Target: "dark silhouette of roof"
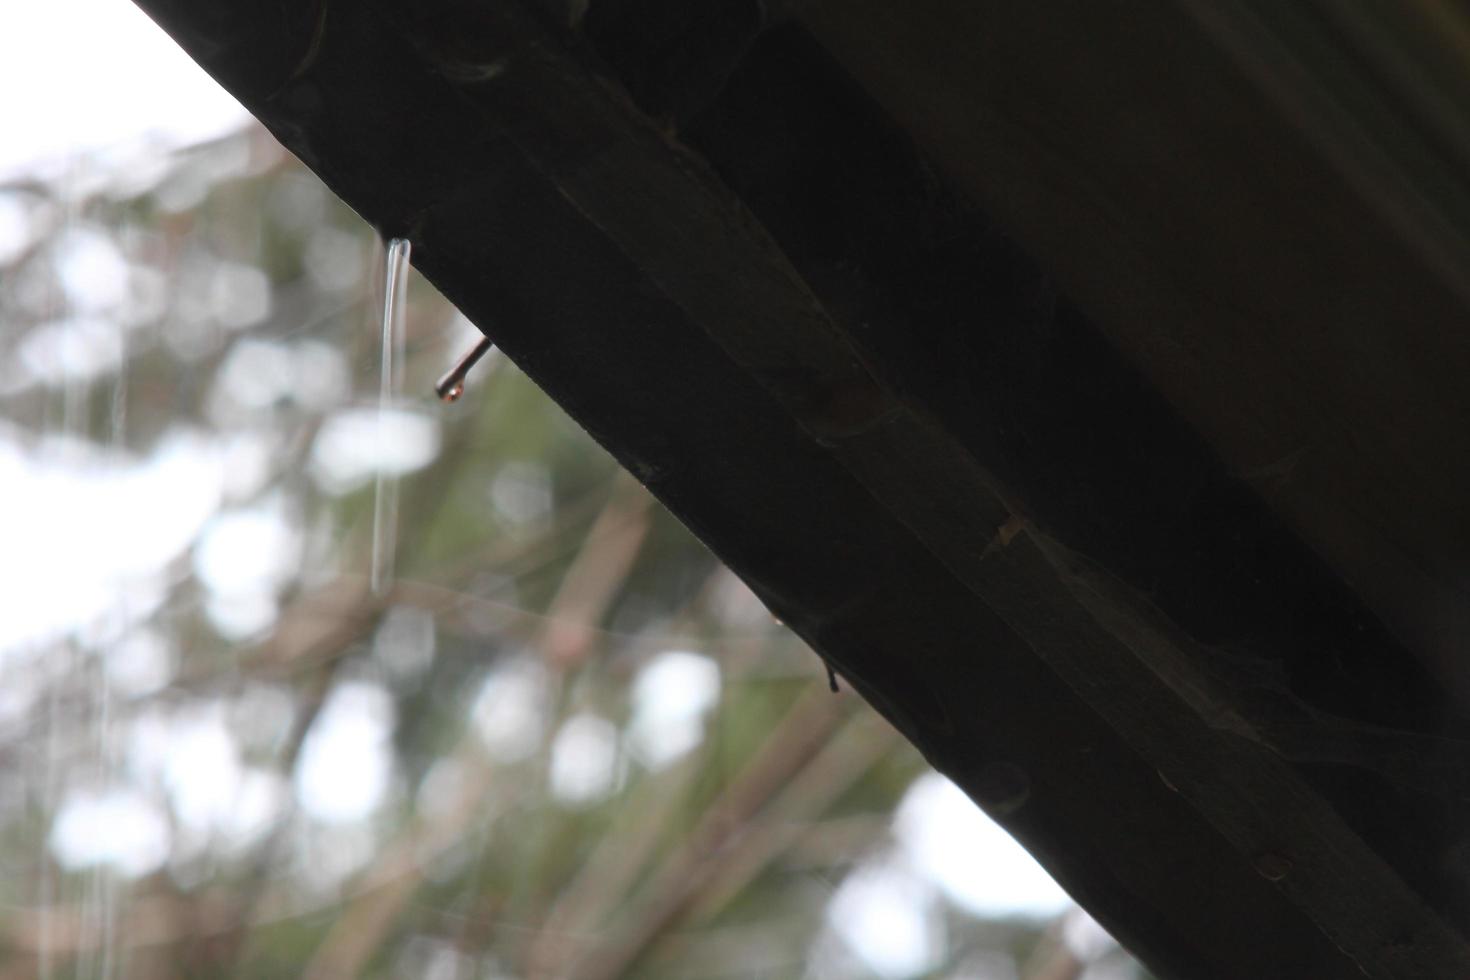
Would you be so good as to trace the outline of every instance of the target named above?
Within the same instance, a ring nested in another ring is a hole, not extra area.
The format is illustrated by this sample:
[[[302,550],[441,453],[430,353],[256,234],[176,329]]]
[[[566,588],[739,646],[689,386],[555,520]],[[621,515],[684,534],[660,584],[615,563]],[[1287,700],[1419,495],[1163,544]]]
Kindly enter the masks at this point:
[[[1466,748],[1466,558],[1470,550],[1470,333],[1466,329],[1465,159],[1456,62],[1409,13],[1377,25],[1332,4],[1067,2],[616,0],[582,2],[142,0],[138,2],[343,198],[386,235],[411,238],[415,265],[717,552],[854,687],[1027,846],[1086,907],[1161,976],[1184,978],[1470,977],[1470,748]]]

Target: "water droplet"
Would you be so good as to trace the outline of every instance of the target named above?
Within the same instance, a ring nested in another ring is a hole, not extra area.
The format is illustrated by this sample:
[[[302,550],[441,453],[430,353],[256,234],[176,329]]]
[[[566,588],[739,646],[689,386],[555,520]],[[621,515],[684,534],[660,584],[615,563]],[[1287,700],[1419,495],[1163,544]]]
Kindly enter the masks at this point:
[[[404,343],[404,322],[407,274],[411,252],[411,242],[396,237],[388,242],[386,250],[383,303],[381,310],[381,352],[379,402],[379,421],[380,433],[389,423],[388,417],[400,388]],[[380,467],[375,482],[374,509],[370,581],[373,594],[385,595],[392,583],[396,545],[399,478]]]
[[[487,338],[481,338],[472,349],[462,356],[451,369],[438,379],[435,386],[436,393],[444,402],[454,402],[463,394],[465,378],[472,367],[487,353],[493,348],[493,343]]]

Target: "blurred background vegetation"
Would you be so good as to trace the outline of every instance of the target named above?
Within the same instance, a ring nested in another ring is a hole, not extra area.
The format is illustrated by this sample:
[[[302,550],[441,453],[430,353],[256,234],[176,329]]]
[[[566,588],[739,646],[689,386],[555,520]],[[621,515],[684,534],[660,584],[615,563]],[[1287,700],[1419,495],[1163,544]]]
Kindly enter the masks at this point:
[[[0,860],[0,977],[364,977],[469,978],[924,977],[982,980],[1142,977],[1142,972],[910,746],[852,693],[829,694],[822,664],[677,522],[503,358],[486,358],[454,405],[433,398],[433,381],[479,334],[421,279],[410,276],[401,394],[380,405],[378,310],[384,257],[372,233],[257,127],[206,144],[115,165],[93,158],[0,186],[0,536],[0,672]],[[367,587],[378,476],[397,489],[395,579],[381,596]]]

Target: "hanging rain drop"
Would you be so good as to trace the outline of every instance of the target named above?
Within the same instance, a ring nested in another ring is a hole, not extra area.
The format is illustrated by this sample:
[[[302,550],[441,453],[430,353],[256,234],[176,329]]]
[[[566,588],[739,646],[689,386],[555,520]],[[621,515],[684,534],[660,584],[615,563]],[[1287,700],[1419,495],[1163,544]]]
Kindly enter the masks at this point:
[[[443,402],[450,403],[456,401],[463,393],[465,379],[468,373],[479,360],[493,348],[493,343],[487,338],[482,338],[447,372],[437,380],[434,391]]]

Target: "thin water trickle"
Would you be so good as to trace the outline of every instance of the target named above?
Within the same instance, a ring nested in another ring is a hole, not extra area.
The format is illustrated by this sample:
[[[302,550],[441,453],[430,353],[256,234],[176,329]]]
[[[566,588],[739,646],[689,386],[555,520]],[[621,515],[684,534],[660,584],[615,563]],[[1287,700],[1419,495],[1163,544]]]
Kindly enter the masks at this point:
[[[112,980],[115,974],[118,908],[117,883],[110,868],[99,865],[93,869],[89,900],[95,907],[95,920],[92,926],[96,933],[96,977],[100,980]],[[91,663],[96,721],[96,748],[103,785],[111,786],[120,770],[115,733],[113,729],[113,689],[105,664],[100,659]],[[121,600],[116,611],[116,620],[121,628],[130,620],[127,600]]]
[[[389,415],[401,390],[402,364],[405,341],[404,315],[406,304],[407,272],[411,255],[411,244],[407,239],[395,238],[388,242],[386,249],[383,302],[381,310],[381,353],[379,399],[379,440],[386,439]],[[373,593],[380,596],[386,594],[392,584],[396,547],[399,476],[390,473],[380,464],[376,474],[370,580]]]
[[[128,351],[124,345],[113,388],[110,415],[111,430],[109,436],[110,448],[117,457],[125,450],[127,410]]]
[[[92,869],[88,899],[94,906],[97,944],[95,977],[99,980],[114,980],[116,966],[118,943],[117,924],[119,909],[118,883],[111,869],[100,865]],[[116,733],[113,728],[114,694],[105,661],[95,658],[91,664],[92,694],[95,706],[95,745],[102,786],[113,786],[121,771],[117,749]],[[111,465],[120,468],[126,465],[129,353],[126,332],[120,337],[120,357],[111,395],[110,426],[107,441]],[[115,633],[122,636],[132,618],[128,598],[119,596],[114,613]]]
[[[60,799],[63,721],[61,717],[62,691],[60,678],[70,675],[70,670],[63,670],[45,680],[43,773],[40,788],[41,807],[47,821],[54,820]],[[57,933],[53,913],[62,900],[62,883],[49,853],[44,846],[40,852],[38,945],[37,976],[43,980],[52,980],[55,967],[54,945]],[[85,435],[86,383],[72,371],[67,370],[61,385],[61,413],[59,431],[68,452],[77,452],[79,443],[73,441]],[[57,193],[62,211],[60,240],[77,226],[80,220],[80,198],[76,191],[79,175],[79,162],[75,158],[69,163]],[[69,310],[69,304],[59,281],[60,270],[53,250],[53,264],[47,305],[52,318],[61,319]],[[74,647],[68,642],[52,656],[69,662],[75,655]],[[58,431],[49,412],[42,426],[43,435]]]

